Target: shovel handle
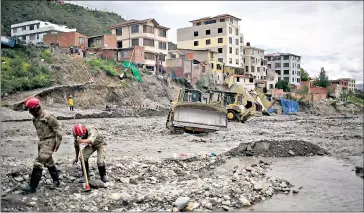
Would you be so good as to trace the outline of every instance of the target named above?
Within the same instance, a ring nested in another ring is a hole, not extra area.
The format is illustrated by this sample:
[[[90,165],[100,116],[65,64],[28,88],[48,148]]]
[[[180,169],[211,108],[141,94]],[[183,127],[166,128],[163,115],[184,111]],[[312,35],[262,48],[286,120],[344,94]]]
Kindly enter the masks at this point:
[[[89,189],[89,185],[86,171],[84,159],[83,153],[81,149],[81,145],[79,143],[79,154],[81,158],[81,162],[83,171],[84,177],[86,188],[87,189]]]

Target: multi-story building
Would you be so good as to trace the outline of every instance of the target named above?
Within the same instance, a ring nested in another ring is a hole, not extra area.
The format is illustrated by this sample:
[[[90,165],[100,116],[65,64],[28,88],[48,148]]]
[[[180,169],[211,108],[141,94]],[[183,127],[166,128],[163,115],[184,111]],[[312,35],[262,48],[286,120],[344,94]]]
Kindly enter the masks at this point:
[[[244,58],[243,62],[245,66],[245,70],[244,70],[246,74],[251,74],[255,79],[260,80],[266,80],[267,76],[267,62],[264,57],[264,50],[256,47],[251,46],[249,42],[247,42],[245,47],[244,48]]]
[[[16,37],[21,40],[27,42],[36,43],[43,42],[43,36],[48,33],[61,32],[76,32],[76,29],[70,29],[65,26],[63,26],[47,22],[36,20],[32,21],[30,21],[11,25],[11,35],[12,37]]]
[[[356,87],[356,84],[355,79],[347,78],[340,78],[336,80],[332,80],[331,83],[332,84],[337,84],[341,86],[343,90],[355,91]]]
[[[217,60],[226,66],[243,68],[243,52],[244,40],[243,36],[240,32],[239,22],[241,19],[228,14],[218,15],[218,16],[202,18],[190,21],[193,25],[190,27],[177,29],[177,48],[186,49],[193,49],[197,50],[202,49],[210,49],[217,52]]]
[[[119,23],[110,27],[111,33],[117,35],[117,48],[123,49],[126,48],[130,48],[138,46],[144,47],[144,59],[145,57],[144,65],[147,69],[154,72],[161,71],[161,67],[165,66],[165,62],[168,51],[168,40],[167,33],[169,28],[162,26],[154,19],[146,19],[144,20],[131,20]]]
[[[284,80],[288,82],[290,83],[288,84],[300,85],[301,80],[300,75],[301,70],[300,72],[301,66],[300,68],[301,60],[301,56],[296,55],[288,53],[271,53],[273,54],[268,54],[263,57],[267,60],[267,67],[273,69],[278,74],[279,78],[279,80]]]

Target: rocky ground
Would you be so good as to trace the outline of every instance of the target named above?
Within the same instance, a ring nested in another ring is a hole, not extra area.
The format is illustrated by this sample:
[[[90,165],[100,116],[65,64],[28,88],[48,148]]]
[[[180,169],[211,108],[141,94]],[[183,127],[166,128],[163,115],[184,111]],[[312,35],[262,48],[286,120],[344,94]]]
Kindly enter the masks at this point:
[[[229,123],[229,130],[203,135],[192,135],[188,134],[172,135],[165,129],[165,117],[86,119],[77,120],[78,122],[95,125],[104,134],[108,144],[107,168],[111,180],[107,188],[93,189],[91,193],[84,193],[77,179],[80,177],[80,167],[70,165],[74,157],[74,152],[71,131],[74,120],[61,120],[64,130],[63,143],[59,151],[53,154],[62,178],[62,187],[56,191],[49,190],[47,186],[51,183],[48,171],[44,171],[45,176],[37,194],[25,196],[19,195],[17,190],[10,192],[16,185],[23,184],[28,179],[37,150],[37,137],[31,121],[2,123],[2,144],[1,148],[3,169],[2,176],[2,194],[8,191],[8,196],[2,198],[2,211],[123,211],[134,210],[153,211],[172,210],[174,206],[182,210],[219,210],[238,209],[264,200],[277,193],[299,192],[299,187],[278,178],[266,176],[270,163],[263,161],[252,165],[246,164],[237,166],[234,170],[225,174],[219,174],[214,171],[229,159],[241,155],[247,155],[259,159],[260,156],[277,157],[321,155],[327,154],[344,159],[353,165],[363,166],[363,145],[362,116],[343,117],[306,115],[256,117],[243,124],[239,123]],[[93,182],[97,179],[96,154],[90,160],[90,164],[94,165],[91,178]],[[5,111],[8,117],[19,112]],[[101,187],[106,186],[97,182],[92,184]]]

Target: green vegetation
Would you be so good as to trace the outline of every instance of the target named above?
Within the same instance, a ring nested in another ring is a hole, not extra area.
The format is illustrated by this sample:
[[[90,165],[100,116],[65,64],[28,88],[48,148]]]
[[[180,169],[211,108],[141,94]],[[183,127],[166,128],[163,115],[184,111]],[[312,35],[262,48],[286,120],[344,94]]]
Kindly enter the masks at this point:
[[[309,79],[309,74],[302,68],[301,67],[300,73],[301,81],[308,81]]]
[[[327,88],[330,84],[328,77],[324,68],[325,67],[322,67],[319,75],[315,81],[315,85],[320,87]]]
[[[107,27],[121,22],[125,20],[117,14],[108,12],[88,10],[88,9],[78,5],[68,4],[61,5],[44,0],[28,1],[3,0],[1,3],[1,29],[2,35],[9,36],[11,35],[10,30],[11,24],[12,24],[35,20],[47,21],[61,25],[65,25],[69,28],[76,28],[78,32],[88,36],[92,36],[102,34],[111,34]]]
[[[275,88],[282,89],[283,89],[284,92],[290,92],[290,88],[289,83],[288,81],[280,80],[276,83]]]
[[[52,56],[49,54],[48,49],[39,49],[32,47],[25,46],[25,47],[10,49],[2,49],[1,64],[2,62],[1,81],[1,89],[2,94],[7,93],[14,93],[14,92],[30,90],[45,87],[51,86],[51,75],[49,70],[39,62],[39,57],[44,58],[46,62],[52,60]]]
[[[124,72],[125,69],[123,65],[120,63],[113,60],[97,59],[96,58],[88,61],[86,62],[90,65],[92,74],[97,75],[101,70],[105,72],[105,74],[111,77],[115,77],[120,75],[120,74],[119,71],[121,72]],[[134,79],[134,77],[131,71],[132,70],[127,69],[127,70],[125,73],[126,78],[129,79]],[[116,67],[120,70],[117,71]]]
[[[364,99],[361,99],[357,97],[353,96],[348,96],[347,99],[349,101],[357,104],[364,105]]]

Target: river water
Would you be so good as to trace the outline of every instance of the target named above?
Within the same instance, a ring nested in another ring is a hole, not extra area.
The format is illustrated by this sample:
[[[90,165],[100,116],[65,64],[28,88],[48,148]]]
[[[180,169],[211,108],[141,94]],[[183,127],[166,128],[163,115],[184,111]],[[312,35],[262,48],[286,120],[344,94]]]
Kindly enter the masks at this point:
[[[297,187],[301,186],[303,187],[298,194],[281,194],[275,195],[271,198],[257,204],[252,207],[245,209],[239,211],[356,211],[363,212],[363,179],[355,175],[352,165],[348,165],[346,162],[329,157],[324,157],[314,156],[311,157],[277,158],[265,159],[272,162],[271,169],[267,174],[269,176],[277,176],[289,181]],[[256,159],[241,158],[230,162],[228,168],[232,168],[239,163],[247,164],[248,163],[255,163]]]

